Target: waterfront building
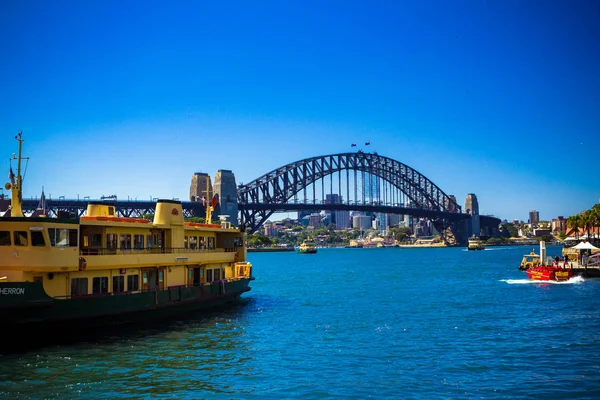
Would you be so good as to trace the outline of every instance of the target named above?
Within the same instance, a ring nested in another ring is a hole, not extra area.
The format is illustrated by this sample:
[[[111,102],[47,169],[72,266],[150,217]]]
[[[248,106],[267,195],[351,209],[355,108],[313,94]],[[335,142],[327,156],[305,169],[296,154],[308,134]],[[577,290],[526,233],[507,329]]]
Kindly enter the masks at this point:
[[[348,229],[350,226],[350,215],[349,211],[345,210],[337,210],[335,211],[330,211],[331,217],[331,223],[335,224],[336,229]],[[342,204],[343,200],[342,196],[338,194],[327,194],[325,200],[325,204]]]
[[[376,218],[378,222],[378,228],[382,236],[385,236],[388,230],[389,224],[388,218],[388,214],[384,213],[378,213]]]
[[[552,219],[551,224],[551,231],[554,233],[565,233],[567,228],[567,220],[562,216],[560,216],[556,219]]]
[[[363,215],[354,215],[352,218],[352,228],[356,229],[365,230],[369,229],[371,227],[372,223],[372,218],[371,216]]]
[[[529,223],[531,224],[535,224],[539,223],[539,211],[533,210],[529,212]]]
[[[274,223],[265,223],[264,228],[265,232],[265,236],[272,237],[278,237],[279,231],[276,224]]]
[[[397,226],[400,224],[401,216],[402,215],[396,214],[388,214],[387,218],[388,220],[388,226],[392,227],[393,226]]]
[[[311,213],[309,217],[308,226],[313,226],[311,227],[317,228],[321,226],[322,225],[321,220],[321,215],[318,213]]]
[[[550,229],[535,228],[537,229],[533,229],[533,236],[535,237],[539,237],[550,234],[551,233]]]
[[[350,212],[346,210],[341,210],[343,211],[335,211],[335,223],[336,229],[340,230],[341,229],[348,229],[351,227],[350,220]]]
[[[310,214],[314,211],[308,210],[299,210],[297,214],[298,214],[298,218],[297,216],[298,221],[300,221],[304,220],[305,217],[310,216]]]
[[[228,215],[228,221],[232,223],[234,226],[238,226],[238,212],[237,191],[237,187],[235,177],[231,170],[218,170],[215,177],[214,192],[218,197],[220,205],[219,215]]]

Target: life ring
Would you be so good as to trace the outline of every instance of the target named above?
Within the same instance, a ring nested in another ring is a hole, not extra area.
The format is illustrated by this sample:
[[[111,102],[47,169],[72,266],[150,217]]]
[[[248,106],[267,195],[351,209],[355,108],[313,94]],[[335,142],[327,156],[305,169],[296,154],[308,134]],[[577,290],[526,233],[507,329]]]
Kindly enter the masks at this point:
[[[79,271],[85,271],[87,266],[87,262],[86,262],[85,258],[81,257],[79,259]]]

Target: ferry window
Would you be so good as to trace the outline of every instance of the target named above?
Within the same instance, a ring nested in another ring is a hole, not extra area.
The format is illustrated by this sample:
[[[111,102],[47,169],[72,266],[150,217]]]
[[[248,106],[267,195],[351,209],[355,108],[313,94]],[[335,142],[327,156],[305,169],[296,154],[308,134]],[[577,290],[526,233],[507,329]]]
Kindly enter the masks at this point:
[[[78,245],[78,233],[77,229],[68,229],[68,236],[69,240],[68,242],[68,246],[73,247],[77,247]]]
[[[90,245],[93,246],[101,247],[102,245],[102,235],[100,234],[94,234],[90,235]]]
[[[8,231],[0,231],[0,246],[10,246],[11,242],[10,237],[10,232]]]
[[[116,293],[124,292],[125,291],[125,287],[124,285],[125,281],[125,277],[121,275],[117,276],[113,276],[113,280],[112,285],[113,283],[113,292]]]
[[[193,250],[198,248],[197,243],[197,238],[196,236],[192,236],[188,239],[190,240],[189,246],[190,244],[190,249],[192,249]]]
[[[205,237],[199,237],[199,247],[201,250],[205,250],[206,248],[206,244]]]
[[[134,248],[137,249],[143,249],[144,247],[144,235],[134,235]]]
[[[53,228],[49,228],[48,232],[50,239],[50,245],[54,247],[77,247],[78,239],[78,234],[76,229],[67,229]]]
[[[148,234],[146,238],[147,248],[152,248],[153,246],[152,235]]]
[[[120,237],[120,249],[131,249],[131,235],[129,234],[121,234]]]
[[[208,248],[211,249],[215,249],[215,238],[213,237],[209,237],[208,240]]]
[[[71,296],[76,296],[87,295],[88,293],[88,278],[73,278],[71,281]]]
[[[114,216],[115,214],[115,208],[113,207],[108,207],[108,212],[109,216]]]
[[[106,235],[107,241],[107,248],[110,249],[116,249],[117,247],[117,235],[115,234],[108,234]]]
[[[214,269],[214,275],[213,279],[216,281],[220,280],[221,278],[220,279],[220,274],[221,270],[219,269]]]
[[[185,236],[184,239],[184,248],[187,249],[188,249],[188,236]]]
[[[93,278],[92,287],[92,293],[95,294],[101,294],[108,293],[108,277],[95,277]]]
[[[14,240],[15,246],[27,246],[28,244],[27,232],[25,231],[15,231],[14,234]]]
[[[164,270],[159,270],[158,273],[158,282],[159,290],[164,290]]]
[[[206,272],[206,281],[208,282],[212,282],[213,278],[213,270],[211,269],[207,269]]]
[[[31,235],[32,246],[45,246],[45,240],[42,232],[38,231],[33,231],[32,230]]]
[[[127,290],[130,291],[138,291],[139,289],[139,276],[137,275],[128,275],[127,278]]]

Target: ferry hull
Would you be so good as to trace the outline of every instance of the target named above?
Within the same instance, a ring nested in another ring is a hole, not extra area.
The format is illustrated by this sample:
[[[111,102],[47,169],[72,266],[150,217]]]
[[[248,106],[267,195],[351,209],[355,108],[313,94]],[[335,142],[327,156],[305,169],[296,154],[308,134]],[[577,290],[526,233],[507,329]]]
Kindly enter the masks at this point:
[[[10,327],[10,332],[4,331],[3,335],[11,333],[13,337],[20,332],[34,332],[38,329],[45,333],[68,334],[76,330],[127,324],[158,319],[221,306],[234,302],[244,293],[251,290],[249,284],[252,278],[223,283],[188,287],[174,287],[159,291],[99,296],[86,296],[68,299],[54,299],[46,296],[40,284],[28,282],[20,283],[8,283],[0,285],[0,293],[12,300],[3,302],[0,308],[0,319],[5,327]]]
[[[570,279],[573,275],[571,270],[564,269],[560,268],[541,266],[543,267],[536,267],[525,270],[530,280],[549,281],[566,281]]]

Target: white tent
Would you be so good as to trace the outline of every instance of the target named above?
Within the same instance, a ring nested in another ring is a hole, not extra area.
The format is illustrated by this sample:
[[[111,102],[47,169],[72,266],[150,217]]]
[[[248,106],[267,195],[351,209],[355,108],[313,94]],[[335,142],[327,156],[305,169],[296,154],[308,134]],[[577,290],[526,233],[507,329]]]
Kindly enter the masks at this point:
[[[587,242],[581,242],[575,246],[573,246],[574,249],[583,250],[600,250],[599,248],[592,245],[591,243]]]

